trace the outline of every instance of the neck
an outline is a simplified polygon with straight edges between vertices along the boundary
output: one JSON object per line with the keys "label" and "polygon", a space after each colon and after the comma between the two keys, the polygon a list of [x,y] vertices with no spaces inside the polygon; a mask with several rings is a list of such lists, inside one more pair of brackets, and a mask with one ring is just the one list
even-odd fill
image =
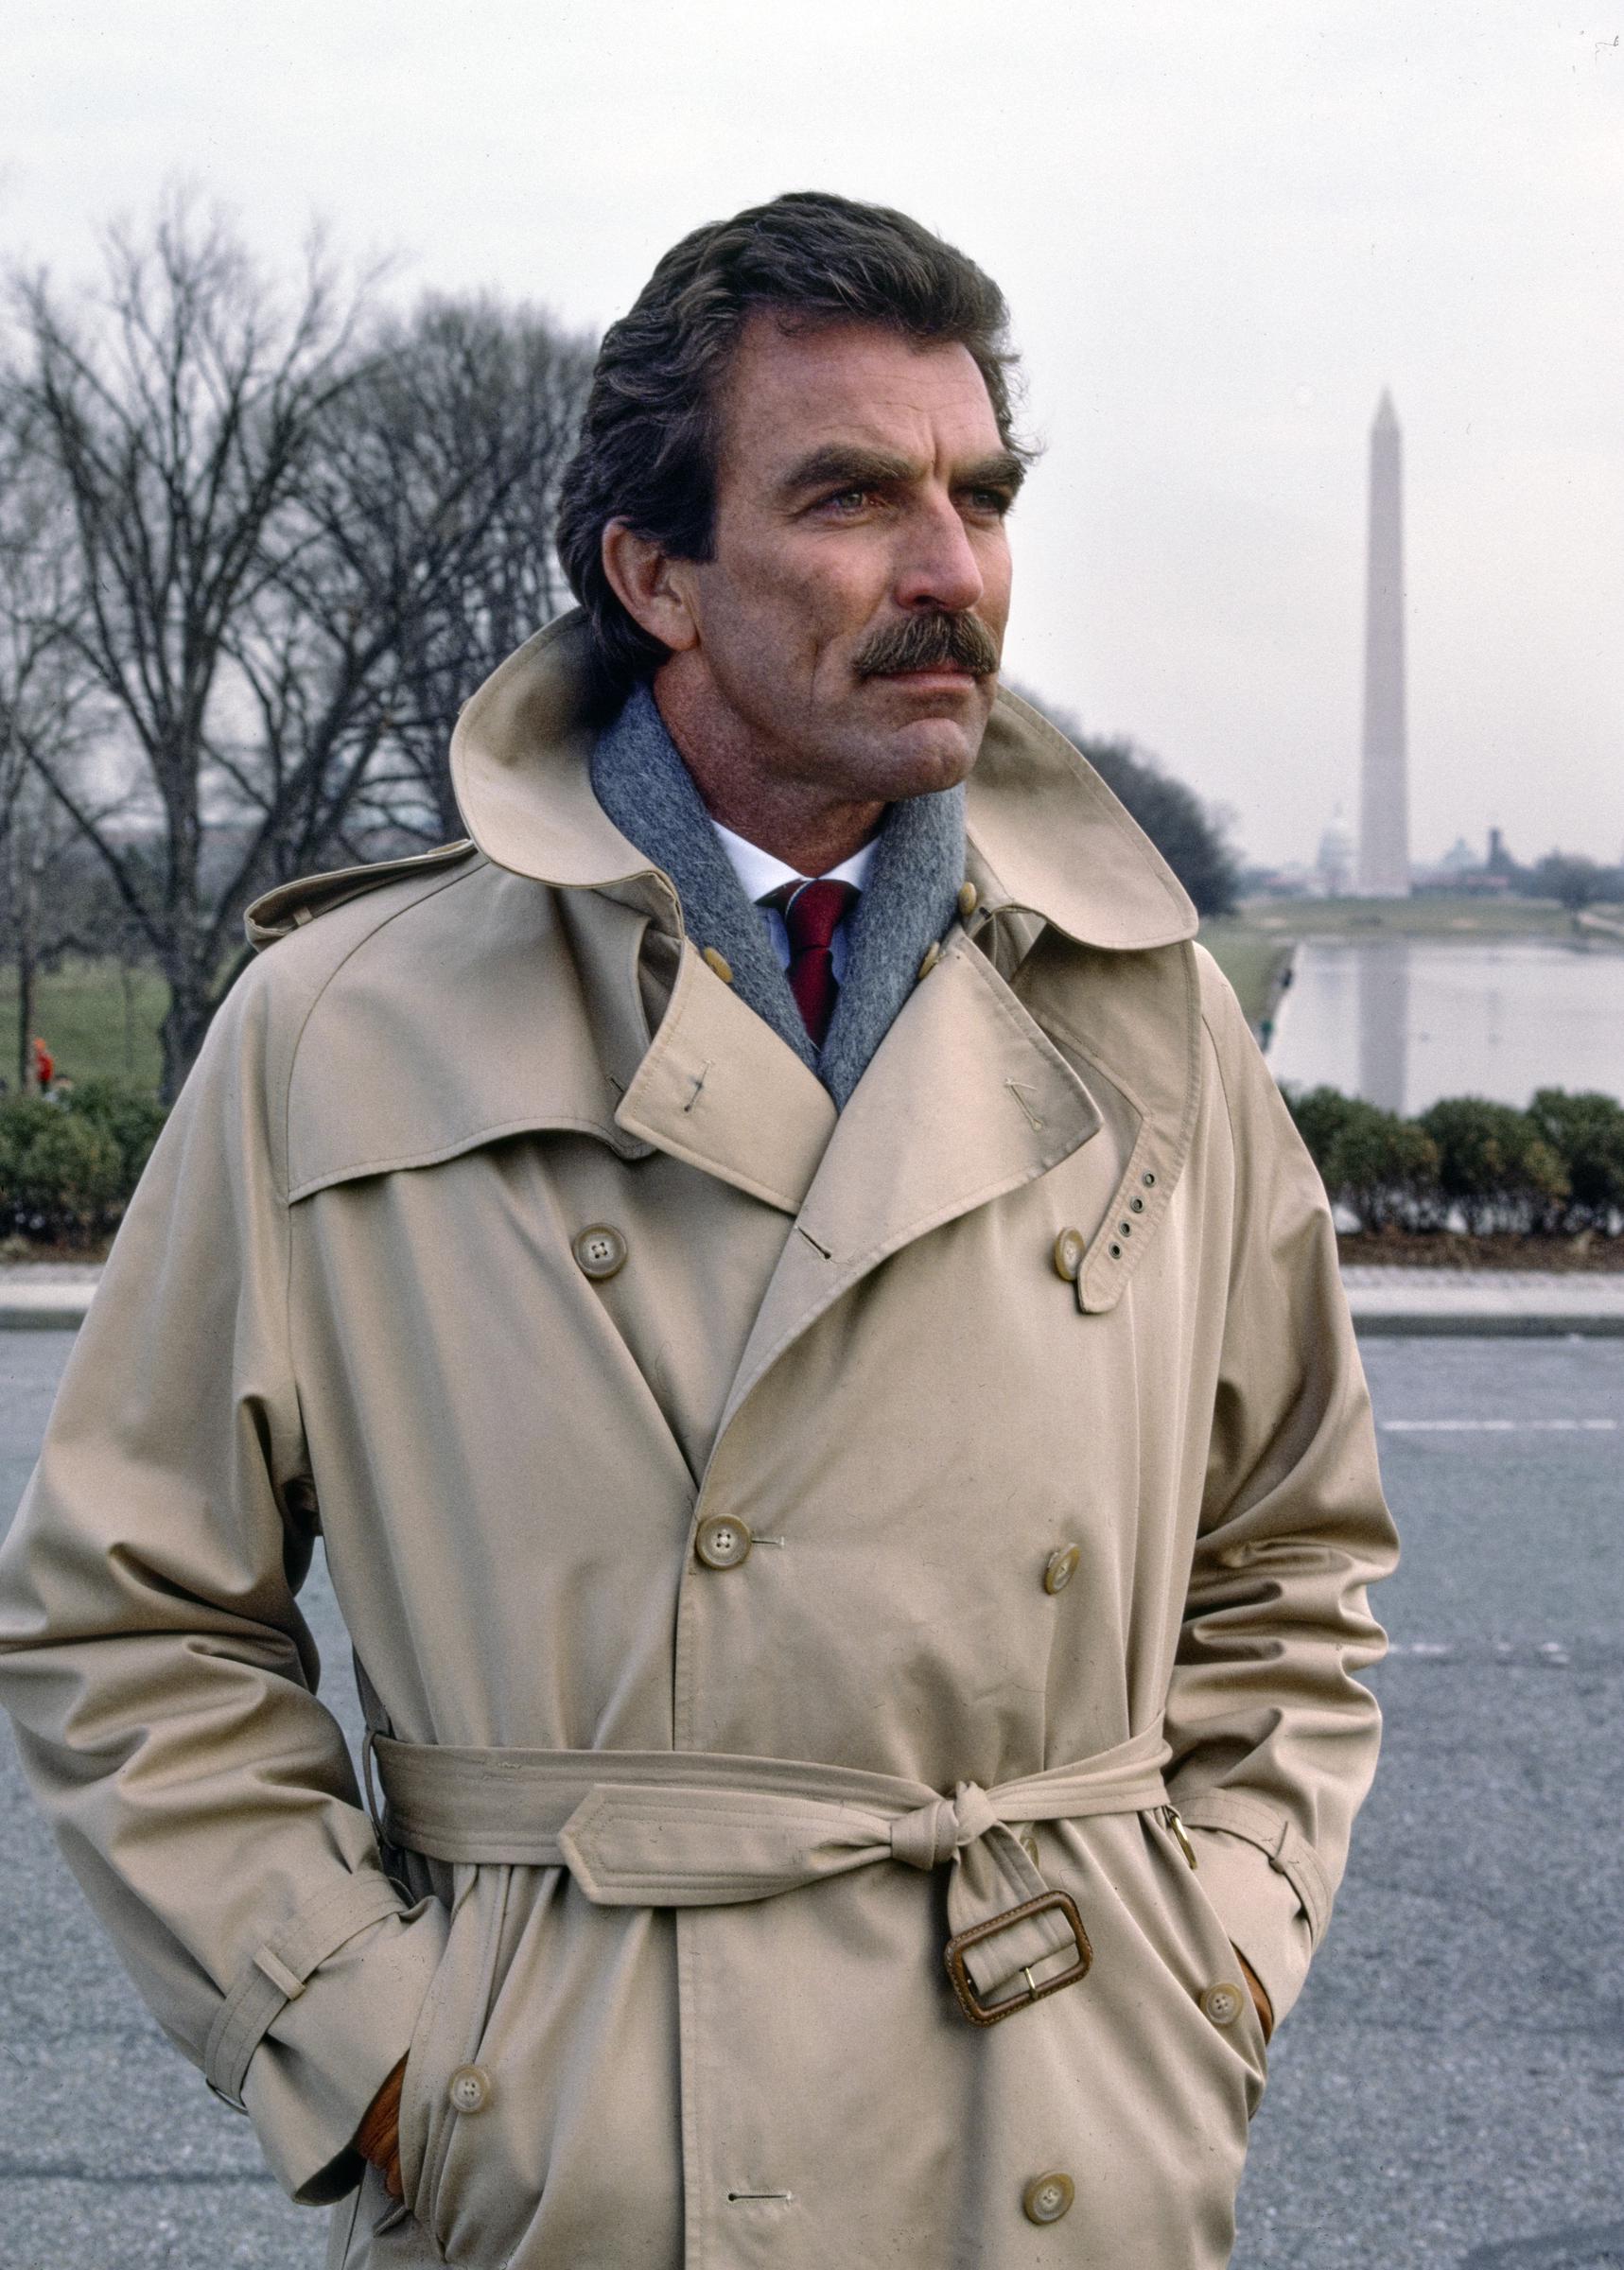
{"label": "neck", "polygon": [[806,876],[818,877],[847,860],[878,832],[887,808],[882,801],[846,799],[813,784],[787,777],[765,761],[747,725],[731,711],[705,698],[703,690],[669,668],[658,672],[652,688],[660,714],[712,819]]}

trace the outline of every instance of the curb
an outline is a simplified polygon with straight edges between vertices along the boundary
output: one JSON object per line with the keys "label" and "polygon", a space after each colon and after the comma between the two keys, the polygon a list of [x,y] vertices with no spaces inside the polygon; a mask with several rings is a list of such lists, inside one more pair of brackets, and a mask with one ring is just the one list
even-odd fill
{"label": "curb", "polygon": [[67,1330],[77,1331],[87,1312],[95,1285],[80,1283],[34,1285],[0,1283],[0,1332]]}
{"label": "curb", "polygon": [[1356,1331],[1363,1336],[1583,1337],[1624,1337],[1624,1271],[1574,1272],[1465,1269],[1432,1270],[1344,1264],[1343,1280]]}
{"label": "curb", "polygon": [[1505,1313],[1493,1310],[1376,1310],[1353,1308],[1353,1315],[1358,1337],[1528,1337],[1532,1338],[1624,1337],[1624,1310]]}
{"label": "curb", "polygon": [[[1355,1331],[1361,1337],[1624,1337],[1624,1272],[1554,1279],[1546,1272],[1518,1283],[1517,1272],[1486,1273],[1474,1282],[1439,1283],[1429,1270],[1353,1270],[1346,1285]],[[0,1332],[78,1330],[96,1286],[87,1280],[30,1283],[0,1272]]]}

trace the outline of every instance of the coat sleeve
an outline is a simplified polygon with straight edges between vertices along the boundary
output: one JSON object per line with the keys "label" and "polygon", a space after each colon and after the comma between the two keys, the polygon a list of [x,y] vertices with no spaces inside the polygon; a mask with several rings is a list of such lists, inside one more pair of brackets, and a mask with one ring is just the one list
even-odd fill
{"label": "coat sleeve", "polygon": [[339,1724],[315,1698],[316,1650],[294,1598],[314,1549],[309,1477],[286,1333],[288,1232],[274,1142],[278,1124],[267,964],[257,964],[228,997],[144,1176],[67,1368],[38,1465],[0,1560],[0,1694],[13,1714],[23,1762],[72,1869],[160,2024],[224,2096],[249,2111],[274,2174],[296,2198],[322,2203],[351,2188],[361,2171],[349,2141],[368,2103],[405,2049],[443,1943],[442,1912],[430,1902],[409,1910],[382,1871]]}
{"label": "coat sleeve", "polygon": [[1283,2018],[1300,1993],[1345,1865],[1353,1821],[1373,1775],[1380,1731],[1379,1705],[1355,1674],[1380,1659],[1386,1639],[1370,1613],[1366,1587],[1395,1565],[1396,1537],[1382,1493],[1370,1403],[1337,1266],[1335,1231],[1323,1188],[1227,984],[1204,956],[1203,986],[1229,1147],[1232,1199],[1228,1276],[1200,1521],[1166,1710],[1170,1790],[1195,1840],[1202,1886]]}

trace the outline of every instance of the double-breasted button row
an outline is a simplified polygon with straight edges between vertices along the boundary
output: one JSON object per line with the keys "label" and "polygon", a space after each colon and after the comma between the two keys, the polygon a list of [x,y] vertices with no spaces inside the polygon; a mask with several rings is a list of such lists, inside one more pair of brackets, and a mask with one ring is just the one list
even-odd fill
{"label": "double-breasted button row", "polygon": [[1022,2197],[1022,2210],[1028,2220],[1037,2225],[1048,2225],[1059,2221],[1070,2209],[1074,2200],[1074,2186],[1072,2178],[1062,2171],[1050,2171],[1034,2177],[1025,2187]]}

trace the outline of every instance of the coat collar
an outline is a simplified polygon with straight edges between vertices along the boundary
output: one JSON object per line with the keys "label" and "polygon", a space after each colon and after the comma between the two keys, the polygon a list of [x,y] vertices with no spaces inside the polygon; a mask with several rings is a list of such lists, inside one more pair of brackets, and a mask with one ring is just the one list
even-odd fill
{"label": "coat collar", "polygon": [[[1087,761],[1028,705],[1001,689],[967,795],[967,829],[988,910],[1026,909],[1081,944],[1117,952],[1144,951],[1195,936],[1196,910],[1161,856]],[[629,887],[663,925],[680,934],[681,918],[670,883],[609,820],[592,792],[588,763],[595,731],[586,707],[586,621],[578,609],[549,625],[506,660],[464,707],[452,742],[454,788],[471,836],[493,863],[563,888]]]}

